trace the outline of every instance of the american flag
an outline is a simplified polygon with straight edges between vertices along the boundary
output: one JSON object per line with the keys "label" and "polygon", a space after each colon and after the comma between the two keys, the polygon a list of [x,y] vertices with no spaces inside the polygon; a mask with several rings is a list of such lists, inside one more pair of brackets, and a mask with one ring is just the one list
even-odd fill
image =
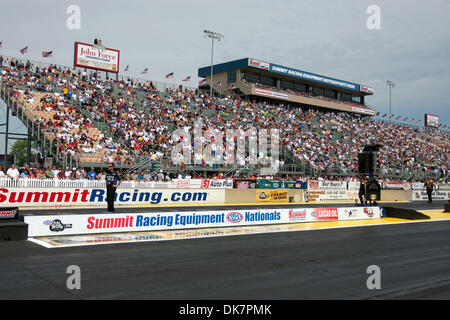
{"label": "american flag", "polygon": [[173,78],[174,74],[174,72],[172,72],[170,73],[165,76],[167,78],[165,79],[172,78]]}
{"label": "american flag", "polygon": [[221,82],[220,81],[215,83],[214,84],[214,85],[220,87],[221,86]]}
{"label": "american flag", "polygon": [[444,125],[443,128],[446,128],[447,126],[448,125]]}
{"label": "american flag", "polygon": [[143,74],[147,74],[148,72],[148,68],[146,68],[140,73]]}
{"label": "american flag", "polygon": [[206,79],[203,79],[199,81],[199,85],[207,84],[205,83],[207,82]]}
{"label": "american flag", "polygon": [[2,41],[0,41],[0,48],[2,48]]}
{"label": "american flag", "polygon": [[128,71],[129,67],[129,65],[127,65],[124,70],[124,71]]}
{"label": "american flag", "polygon": [[398,120],[402,117],[400,116],[399,116],[395,119]]}
{"label": "american flag", "polygon": [[44,51],[43,50],[42,55],[44,58],[48,57],[52,57],[52,51]]}
{"label": "american flag", "polygon": [[407,121],[408,117],[407,116],[404,120],[403,118],[403,121]]}
{"label": "american flag", "polygon": [[22,49],[20,51],[22,55],[26,53],[27,51],[28,53],[28,47],[27,46]]}
{"label": "american flag", "polygon": [[189,76],[185,78],[181,81],[190,81],[190,78],[192,77]]}
{"label": "american flag", "polygon": [[393,113],[392,116],[391,114],[389,118],[392,119],[394,117]]}
{"label": "american flag", "polygon": [[386,112],[385,114],[383,114],[382,118],[383,118],[387,116]]}

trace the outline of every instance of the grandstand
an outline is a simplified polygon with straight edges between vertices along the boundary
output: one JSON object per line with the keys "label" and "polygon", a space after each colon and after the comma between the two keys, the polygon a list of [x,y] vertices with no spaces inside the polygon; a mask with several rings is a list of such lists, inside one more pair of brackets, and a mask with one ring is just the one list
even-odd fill
{"label": "grandstand", "polygon": [[[219,92],[225,90],[242,96],[261,101],[279,102],[324,109],[324,111],[342,111],[364,115],[376,115],[376,111],[365,104],[365,96],[374,94],[373,88],[367,86],[299,70],[251,58],[237,60],[214,65],[213,70],[214,89]],[[201,87],[209,88],[211,81],[211,66],[198,69],[198,75],[206,80]]]}
{"label": "grandstand", "polygon": [[[373,88],[313,74],[251,59],[244,59],[214,66],[215,80],[228,85],[221,98],[214,98],[194,88],[158,85],[151,81],[120,77],[116,79],[101,78],[97,73],[87,73],[85,69],[36,63],[9,57],[4,60],[2,76],[1,97],[43,146],[44,157],[52,159],[54,164],[60,167],[105,167],[107,162],[112,161],[127,172],[150,170],[153,174],[161,169],[168,173],[201,174],[228,176],[256,176],[263,165],[236,164],[230,165],[176,164],[171,161],[171,150],[176,143],[170,133],[177,128],[193,127],[193,120],[202,119],[205,128],[216,128],[223,131],[228,128],[247,130],[251,127],[266,129],[276,128],[280,130],[280,176],[339,177],[356,176],[358,171],[357,154],[365,144],[376,142],[384,145],[379,160],[381,177],[410,181],[419,180],[431,175],[436,178],[448,178],[450,142],[448,132],[389,123],[362,116],[374,115],[376,111],[365,104],[365,96],[373,94]],[[199,69],[199,75],[208,78],[208,67]]]}

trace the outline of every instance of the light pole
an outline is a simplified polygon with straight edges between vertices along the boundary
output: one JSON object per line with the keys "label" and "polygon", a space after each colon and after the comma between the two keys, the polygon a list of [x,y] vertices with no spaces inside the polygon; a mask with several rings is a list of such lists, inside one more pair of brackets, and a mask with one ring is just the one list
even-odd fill
{"label": "light pole", "polygon": [[392,82],[394,81],[389,80],[388,79],[387,84],[389,87],[389,118],[391,115],[391,89],[395,87],[396,87],[396,83]]}
{"label": "light pole", "polygon": [[204,30],[205,39],[206,38],[211,38],[212,42],[211,59],[211,70],[210,89],[210,98],[212,98],[213,77],[213,58],[214,44],[214,40],[216,40],[220,41],[224,36],[221,34],[207,30]]}

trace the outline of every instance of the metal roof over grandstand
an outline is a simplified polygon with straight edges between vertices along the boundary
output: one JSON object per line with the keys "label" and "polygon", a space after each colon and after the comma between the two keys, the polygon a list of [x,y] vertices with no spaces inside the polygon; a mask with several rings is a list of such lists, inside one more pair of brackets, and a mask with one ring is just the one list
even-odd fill
{"label": "metal roof over grandstand", "polygon": [[[244,58],[242,59],[236,60],[214,65],[213,68],[213,74],[217,74],[230,71],[249,67],[267,71],[272,73],[290,77],[301,80],[314,82],[316,83],[357,92],[366,95],[370,95],[374,94],[374,89],[364,85],[316,74],[280,65],[251,58]],[[208,77],[211,73],[211,66],[198,68],[198,77]]]}

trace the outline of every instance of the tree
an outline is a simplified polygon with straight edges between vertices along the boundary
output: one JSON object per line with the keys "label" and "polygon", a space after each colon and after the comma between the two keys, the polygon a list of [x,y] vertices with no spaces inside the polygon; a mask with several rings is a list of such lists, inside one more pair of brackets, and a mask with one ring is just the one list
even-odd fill
{"label": "tree", "polygon": [[10,154],[15,155],[16,161],[16,165],[18,166],[22,166],[26,163],[27,159],[27,141],[25,140],[17,140],[13,145]]}

